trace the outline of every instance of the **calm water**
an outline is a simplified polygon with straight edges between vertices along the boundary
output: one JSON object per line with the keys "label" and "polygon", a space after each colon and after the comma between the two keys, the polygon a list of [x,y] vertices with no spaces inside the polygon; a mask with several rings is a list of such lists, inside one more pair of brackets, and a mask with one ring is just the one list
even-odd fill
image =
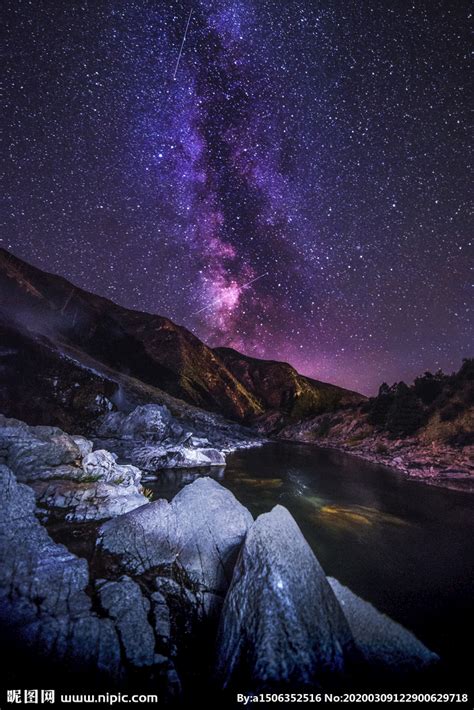
{"label": "calm water", "polygon": [[[467,626],[473,615],[474,585],[474,495],[433,487],[407,480],[385,468],[364,462],[348,455],[307,445],[272,443],[260,448],[236,452],[228,457],[227,468],[214,471],[213,475],[256,515],[270,510],[278,502],[290,510],[328,575],[334,576],[358,594],[412,630],[427,644],[445,658],[451,667],[464,662],[459,650],[460,643],[471,637]],[[195,478],[195,473],[159,472],[155,478],[144,483],[159,497],[171,498],[181,487]]]}

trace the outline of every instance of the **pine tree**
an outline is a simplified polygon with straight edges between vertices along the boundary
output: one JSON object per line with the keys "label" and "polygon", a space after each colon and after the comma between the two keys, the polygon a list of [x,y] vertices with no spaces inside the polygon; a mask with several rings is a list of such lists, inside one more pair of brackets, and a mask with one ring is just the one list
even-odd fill
{"label": "pine tree", "polygon": [[415,391],[407,386],[404,382],[400,382],[397,386],[393,400],[387,415],[387,428],[392,434],[403,435],[408,435],[414,433],[421,425],[423,418],[423,410],[420,401],[417,397]]}
{"label": "pine tree", "polygon": [[380,386],[378,396],[372,399],[371,402],[369,417],[369,422],[382,428],[386,427],[388,413],[392,404],[394,396],[391,388],[385,382]]}

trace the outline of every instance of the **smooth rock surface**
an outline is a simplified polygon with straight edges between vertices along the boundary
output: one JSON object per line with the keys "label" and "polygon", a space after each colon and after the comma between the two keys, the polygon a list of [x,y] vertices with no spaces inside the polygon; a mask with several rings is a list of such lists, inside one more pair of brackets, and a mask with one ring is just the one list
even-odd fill
{"label": "smooth rock surface", "polygon": [[224,453],[214,448],[192,448],[185,446],[143,446],[134,450],[131,455],[132,460],[141,468],[148,471],[155,471],[162,468],[194,468],[214,466],[224,466],[226,462]]}
{"label": "smooth rock surface", "polygon": [[371,666],[375,666],[384,671],[409,672],[418,671],[438,661],[438,656],[432,652],[409,631],[399,624],[356,595],[350,589],[340,584],[335,578],[327,578],[341,606],[350,628],[357,647],[361,653],[365,662]]}
{"label": "smooth rock surface", "polygon": [[321,567],[291,515],[284,507],[277,505],[271,512],[259,516],[250,529],[240,553],[222,611],[217,644],[217,677],[223,687],[233,686],[257,691],[261,689],[283,687],[322,687],[327,676],[341,674],[353,652],[353,641],[349,626]]}
{"label": "smooth rock surface", "polygon": [[115,561],[122,570],[135,575],[153,569],[166,569],[169,573],[197,591],[223,593],[227,588],[238,551],[248,529],[252,523],[252,515],[236,499],[232,493],[210,478],[203,477],[184,487],[169,504],[166,500],[156,501],[101,525],[98,540],[99,551]]}

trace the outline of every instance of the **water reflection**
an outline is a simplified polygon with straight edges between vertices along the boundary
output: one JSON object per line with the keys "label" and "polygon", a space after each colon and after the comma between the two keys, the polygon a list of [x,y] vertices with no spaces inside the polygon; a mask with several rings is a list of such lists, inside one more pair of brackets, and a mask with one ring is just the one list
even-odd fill
{"label": "water reflection", "polygon": [[409,525],[408,521],[402,519],[396,516],[381,511],[375,508],[357,505],[353,506],[341,506],[333,504],[327,504],[322,498],[315,496],[308,496],[303,499],[310,509],[309,515],[317,517],[322,524],[342,528],[349,529],[352,527],[382,525]]}
{"label": "water reflection", "polygon": [[162,469],[153,474],[147,474],[142,477],[142,481],[148,489],[153,490],[153,499],[164,498],[169,500],[180,490],[186,485],[190,484],[199,477],[209,476],[222,483],[225,475],[225,467],[216,466],[211,468],[191,469]]}
{"label": "water reflection", "polygon": [[254,478],[250,478],[242,476],[238,476],[233,479],[233,482],[239,485],[249,486],[254,488],[265,489],[270,489],[281,488],[283,485],[283,481],[281,478],[267,479],[269,478],[262,479]]}

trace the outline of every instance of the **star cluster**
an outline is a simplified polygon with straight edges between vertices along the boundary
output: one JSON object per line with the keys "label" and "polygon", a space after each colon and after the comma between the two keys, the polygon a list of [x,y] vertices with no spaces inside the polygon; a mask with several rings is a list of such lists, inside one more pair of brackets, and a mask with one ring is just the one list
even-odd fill
{"label": "star cluster", "polygon": [[[7,203],[0,244],[45,269],[58,273],[125,306],[167,315],[212,345],[231,345],[251,355],[289,361],[306,374],[371,394],[382,380],[409,380],[427,368],[453,370],[470,351],[469,304],[468,130],[467,125],[469,3],[438,0],[320,0],[225,0],[77,2],[6,0],[3,9],[7,57]],[[188,32],[177,64],[188,18]]]}

